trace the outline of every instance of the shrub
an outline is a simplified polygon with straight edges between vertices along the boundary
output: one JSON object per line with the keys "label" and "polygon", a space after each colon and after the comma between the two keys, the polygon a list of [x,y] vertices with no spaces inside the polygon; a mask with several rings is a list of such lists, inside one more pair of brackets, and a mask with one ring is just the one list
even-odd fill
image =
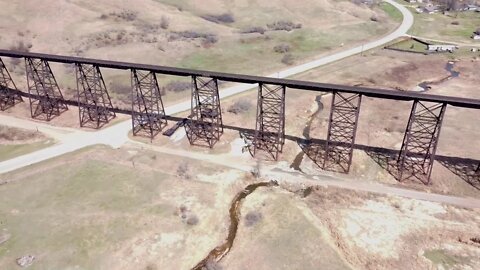
{"label": "shrub", "polygon": [[171,81],[173,82],[169,82],[165,87],[161,88],[165,90],[163,91],[169,91],[176,92],[176,93],[185,91],[191,88],[191,83],[183,81]]}
{"label": "shrub", "polygon": [[160,27],[165,30],[169,28],[170,23],[169,18],[168,18],[164,16],[161,17]]}
{"label": "shrub", "polygon": [[459,25],[460,24],[459,21],[454,21],[450,24],[455,25]]}
{"label": "shrub", "polygon": [[100,17],[100,19],[104,20],[108,18],[108,15],[104,14],[103,13]]}
{"label": "shrub", "polygon": [[199,218],[194,214],[193,214],[187,218],[186,223],[188,225],[193,226],[198,224],[199,222]]}
{"label": "shrub", "polygon": [[293,58],[292,54],[286,54],[282,57],[281,61],[283,64],[288,65],[292,65],[294,62],[294,56]]}
{"label": "shrub", "polygon": [[27,52],[31,49],[33,45],[30,43],[26,44],[22,41],[18,41],[15,45],[10,46],[10,50],[18,51],[23,52]]}
{"label": "shrub", "polygon": [[215,15],[210,15],[212,14],[201,16],[201,17],[206,20],[211,22],[218,23],[231,23],[235,22],[235,20],[233,14],[229,13],[223,13],[225,14]]}
{"label": "shrub", "polygon": [[190,179],[189,170],[189,164],[187,162],[183,162],[181,163],[180,163],[177,169],[177,174],[178,176],[183,178],[187,180]]}
{"label": "shrub", "polygon": [[215,34],[207,33],[203,33],[195,31],[189,30],[191,31],[187,31],[177,32],[174,34],[178,36],[176,37],[174,36],[170,38],[173,40],[174,40],[178,37],[189,39],[204,39],[205,42],[211,44],[216,43],[218,40],[217,36]]}
{"label": "shrub", "polygon": [[378,21],[378,17],[376,15],[372,15],[370,18],[371,21],[376,22]]}
{"label": "shrub", "polygon": [[262,218],[262,214],[260,212],[252,211],[248,213],[247,213],[245,217],[245,225],[248,227],[250,227],[254,225],[259,222]]}
{"label": "shrub", "polygon": [[227,111],[234,114],[239,114],[244,113],[250,110],[252,106],[252,104],[249,100],[245,99],[242,99],[237,101],[228,108]]}
{"label": "shrub", "polygon": [[117,18],[120,19],[127,21],[133,21],[137,19],[137,13],[133,11],[129,10],[124,10],[119,13],[113,12],[112,12],[108,15],[113,16]]}
{"label": "shrub", "polygon": [[259,26],[255,26],[248,28],[241,31],[241,33],[245,34],[254,33],[259,33],[263,35],[266,31],[267,30],[263,27]]}
{"label": "shrub", "polygon": [[279,44],[274,47],[274,51],[278,53],[286,53],[290,51],[290,46],[287,44]]}
{"label": "shrub", "polygon": [[299,29],[303,27],[302,26],[301,24],[296,24],[290,21],[277,21],[271,24],[267,24],[267,27],[271,30],[279,31],[280,30],[287,31],[291,31],[295,29]]}

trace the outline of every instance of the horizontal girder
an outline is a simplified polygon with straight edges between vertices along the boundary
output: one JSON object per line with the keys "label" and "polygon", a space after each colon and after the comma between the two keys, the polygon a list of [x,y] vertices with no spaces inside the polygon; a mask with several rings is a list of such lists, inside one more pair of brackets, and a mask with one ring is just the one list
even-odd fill
{"label": "horizontal girder", "polygon": [[364,96],[387,99],[408,101],[412,100],[442,103],[458,107],[480,109],[480,100],[456,97],[426,94],[417,92],[405,91],[396,91],[384,89],[369,88],[331,84],[285,79],[266,77],[235,74],[209,71],[179,68],[162,66],[94,59],[77,57],[25,52],[21,52],[8,50],[0,50],[0,56],[19,58],[29,57],[32,58],[39,58],[51,62],[77,64],[90,64],[105,68],[118,69],[139,69],[167,75],[184,76],[197,76],[214,78],[219,80],[233,82],[253,84],[258,84],[256,83],[279,85],[294,89],[327,92],[335,92],[355,94],[359,94]]}

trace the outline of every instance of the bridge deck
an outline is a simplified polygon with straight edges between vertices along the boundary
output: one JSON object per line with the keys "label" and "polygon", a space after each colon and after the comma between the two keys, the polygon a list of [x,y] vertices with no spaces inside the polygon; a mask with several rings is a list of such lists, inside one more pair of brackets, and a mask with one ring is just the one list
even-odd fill
{"label": "bridge deck", "polygon": [[0,50],[0,57],[25,58],[23,57],[38,58],[51,62],[71,64],[92,64],[105,68],[126,70],[133,69],[150,71],[161,74],[179,76],[199,76],[215,78],[223,81],[252,84],[260,83],[278,85],[283,85],[289,88],[303,90],[327,92],[334,92],[334,91],[346,93],[359,94],[370,97],[395,100],[401,100],[408,101],[415,100],[429,102],[445,103],[453,106],[467,108],[480,109],[480,100],[457,97],[446,96],[425,94],[416,92],[410,92],[396,91],[384,89],[359,87],[333,84],[329,84],[305,81],[257,76],[226,73],[202,70],[179,68],[163,66],[133,63],[67,56],[26,52],[22,52],[7,50]]}

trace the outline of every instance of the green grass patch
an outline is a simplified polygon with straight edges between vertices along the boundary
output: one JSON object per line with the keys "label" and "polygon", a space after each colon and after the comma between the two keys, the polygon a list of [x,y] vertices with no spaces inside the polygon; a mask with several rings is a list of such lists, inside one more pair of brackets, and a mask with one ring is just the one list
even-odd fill
{"label": "green grass patch", "polygon": [[422,37],[462,43],[476,43],[471,37],[473,33],[480,25],[480,16],[475,12],[458,12],[457,14],[453,13],[449,15],[437,14],[418,14],[415,10],[411,9],[411,10],[414,15],[415,21],[413,26],[409,33],[413,35]]}
{"label": "green grass patch", "polygon": [[440,249],[432,249],[434,250],[429,250],[425,251],[424,256],[437,266],[443,266],[442,270],[443,269],[452,269],[455,265],[460,264],[464,264],[462,263],[468,262],[468,259],[461,257],[452,255],[447,253],[447,251]]}
{"label": "green grass patch", "polygon": [[0,162],[33,152],[45,148],[54,144],[55,143],[51,140],[46,140],[37,142],[33,143],[27,144],[3,145],[0,145]]}
{"label": "green grass patch", "polygon": [[396,8],[392,5],[388,3],[384,2],[383,2],[379,4],[380,9],[384,11],[390,18],[397,22],[399,22],[403,20],[403,16],[401,12]]}
{"label": "green grass patch", "polygon": [[[140,172],[121,166],[93,160],[89,160],[75,166],[53,168],[40,174],[0,186],[0,228],[13,236],[0,247],[0,269],[15,269],[15,258],[28,254],[40,256],[34,263],[33,269],[70,269],[76,265],[84,269],[98,269],[104,261],[103,254],[111,252],[114,247],[145,229],[160,226],[162,218],[170,217],[175,208],[166,200],[158,200],[161,187],[169,176],[158,172],[144,170]],[[144,219],[145,215],[156,221],[148,227]]]}

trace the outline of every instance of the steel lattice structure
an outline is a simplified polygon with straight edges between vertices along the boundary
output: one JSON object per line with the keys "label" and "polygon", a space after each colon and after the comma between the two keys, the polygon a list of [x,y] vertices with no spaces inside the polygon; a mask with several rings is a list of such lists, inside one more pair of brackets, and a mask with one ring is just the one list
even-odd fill
{"label": "steel lattice structure", "polygon": [[187,136],[191,145],[207,146],[211,148],[219,141],[221,136],[223,133],[223,125],[217,78],[209,78],[196,76],[192,76],[191,110],[191,113],[185,127]]}
{"label": "steel lattice structure", "polygon": [[323,165],[323,169],[337,170],[348,173],[352,162],[353,150],[358,123],[362,95],[356,94],[350,94],[334,92],[332,99],[327,139],[325,150]]}
{"label": "steel lattice structure", "polygon": [[22,97],[17,93],[11,90],[17,90],[16,86],[4,64],[3,60],[0,57],[0,110],[3,111],[11,107],[12,107],[18,103],[23,101]]}
{"label": "steel lattice structure", "polygon": [[[399,181],[414,177],[422,180],[425,184],[429,183],[439,137],[442,123],[446,108],[446,104],[442,103],[431,103],[415,101],[412,108],[402,145],[401,151],[398,157],[399,171]],[[408,171],[408,175],[405,174]]]}
{"label": "steel lattice structure", "polygon": [[156,75],[154,72],[133,69],[131,70],[132,98],[132,125],[133,135],[146,135],[152,139],[167,125],[167,121],[165,118],[165,114],[164,107],[160,92]]}
{"label": "steel lattice structure", "polygon": [[30,95],[29,99],[30,101],[30,109],[32,118],[40,118],[49,121],[68,109],[56,80],[48,63],[48,62],[42,59],[32,58],[25,58],[26,72],[28,91]]}
{"label": "steel lattice structure", "polygon": [[286,87],[282,85],[269,85],[260,83],[258,92],[257,107],[256,128],[253,143],[254,149],[253,154],[256,155],[257,151],[260,150],[268,152],[276,161],[279,155],[282,151],[285,140],[285,99]]}
{"label": "steel lattice structure", "polygon": [[77,91],[78,96],[79,118],[81,127],[90,127],[98,129],[109,122],[112,119],[116,117],[116,115],[113,111],[113,106],[109,95],[102,75],[99,67],[95,65],[81,64],[76,64],[76,69]]}

